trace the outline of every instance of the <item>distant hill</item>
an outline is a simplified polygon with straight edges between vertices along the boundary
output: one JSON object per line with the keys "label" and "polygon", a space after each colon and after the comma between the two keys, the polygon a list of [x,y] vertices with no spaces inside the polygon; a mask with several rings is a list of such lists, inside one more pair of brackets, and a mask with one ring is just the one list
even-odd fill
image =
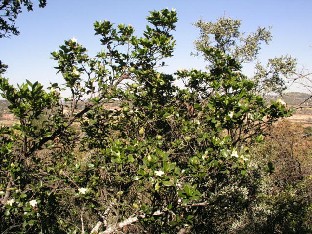
{"label": "distant hill", "polygon": [[293,106],[297,106],[301,104],[303,108],[304,107],[312,107],[312,94],[309,94],[297,92],[288,92],[290,93],[285,93],[282,98],[288,105]]}

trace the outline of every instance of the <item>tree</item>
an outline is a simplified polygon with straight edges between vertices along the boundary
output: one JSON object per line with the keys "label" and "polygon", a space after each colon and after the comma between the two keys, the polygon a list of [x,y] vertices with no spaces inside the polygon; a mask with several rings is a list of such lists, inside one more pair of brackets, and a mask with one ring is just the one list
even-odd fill
{"label": "tree", "polygon": [[[256,83],[255,88],[256,92],[262,95],[269,93],[278,93],[280,96],[286,88],[286,83],[288,78],[292,78],[296,72],[296,60],[290,56],[283,56],[269,60],[266,66],[263,66],[258,60],[258,55],[263,43],[267,44],[271,41],[272,37],[270,30],[264,27],[259,27],[255,32],[248,34],[241,32],[241,20],[236,20],[229,18],[223,17],[214,22],[206,22],[201,20],[195,23],[195,26],[200,29],[200,37],[195,43],[197,50],[201,52],[207,48],[212,47],[216,47],[236,60],[242,64],[254,62],[255,64],[255,74],[251,79]],[[210,62],[212,58],[203,53],[206,60]]]}
{"label": "tree", "polygon": [[[10,37],[12,35],[19,35],[19,33],[18,29],[15,24],[15,21],[20,13],[22,13],[22,8],[24,7],[29,11],[33,11],[33,2],[29,0],[2,0],[0,3],[0,38]],[[0,74],[4,73],[6,70],[8,66],[2,63],[1,59],[0,62]],[[43,8],[47,4],[46,0],[39,0],[39,7]]]}
{"label": "tree", "polygon": [[[100,38],[102,49],[95,57],[89,57],[86,49],[74,39],[67,40],[52,55],[57,63],[56,69],[64,77],[64,84],[53,83],[46,92],[38,82],[27,82],[16,87],[10,85],[7,79],[0,77],[0,88],[2,96],[9,101],[11,111],[19,121],[13,127],[1,127],[0,165],[1,217],[0,231],[29,233],[74,233],[78,232],[111,233],[121,230],[130,233],[159,233],[163,232],[224,233],[236,230],[235,225],[243,214],[249,210],[255,200],[259,180],[256,171],[250,163],[249,146],[263,139],[264,130],[274,122],[290,113],[288,109],[279,102],[268,103],[254,92],[255,83],[241,73],[242,62],[224,51],[220,45],[201,47],[201,51],[210,62],[208,71],[182,70],[172,74],[160,73],[158,68],[165,65],[164,59],[172,56],[175,43],[172,33],[177,21],[176,11],[166,10],[151,11],[147,19],[149,23],[141,36],[136,36],[131,25],[120,24],[116,26],[108,21],[98,21],[94,23],[95,32]],[[184,79],[185,87],[175,86],[176,79]],[[62,99],[61,92],[68,89],[71,97]],[[106,108],[113,102],[115,108]]]}
{"label": "tree", "polygon": [[[22,12],[22,7],[26,7],[27,11],[33,11],[33,5],[32,1],[26,0],[12,0],[14,1],[6,0],[2,0],[0,4],[0,38],[6,37],[10,37],[12,34],[15,35],[19,35],[19,31],[15,25],[15,19],[16,21],[18,15]],[[43,8],[44,7],[46,6],[46,0],[39,0],[39,7]]]}

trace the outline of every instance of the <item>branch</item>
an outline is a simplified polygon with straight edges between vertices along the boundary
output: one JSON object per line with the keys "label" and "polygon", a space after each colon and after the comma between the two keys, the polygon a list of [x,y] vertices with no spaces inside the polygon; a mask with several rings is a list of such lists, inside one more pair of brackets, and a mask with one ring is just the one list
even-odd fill
{"label": "branch", "polygon": [[308,101],[312,98],[312,95],[310,96],[303,101],[299,104],[299,107]]}
{"label": "branch", "polygon": [[122,229],[122,228],[138,221],[139,217],[145,217],[145,215],[141,215],[143,216],[138,216],[130,217],[127,219],[121,222],[114,225],[108,227],[105,231],[97,233],[100,234],[108,234],[116,232],[118,230]]}
{"label": "branch", "polygon": [[[98,232],[99,229],[103,224],[104,223],[105,226],[106,222],[103,215],[102,218],[104,219],[103,223],[102,221],[99,221],[92,230],[91,233],[92,234],[107,234],[114,233],[124,227],[137,222],[139,219],[140,218],[144,218],[147,216],[144,214],[142,215],[132,216],[123,221],[113,225],[108,226],[105,231],[101,232]],[[164,214],[162,213],[165,213],[158,210],[153,213],[154,216],[158,216]]]}
{"label": "branch", "polygon": [[11,175],[10,178],[10,179],[8,183],[6,188],[6,192],[4,198],[2,199],[0,199],[1,203],[4,205],[6,204],[10,196],[11,187],[13,184],[13,179]]}
{"label": "branch", "polygon": [[[58,127],[53,133],[51,136],[40,138],[42,139],[38,142],[33,144],[26,154],[26,158],[32,154],[38,149],[39,149],[46,143],[51,140],[53,140],[57,137],[62,134],[64,130],[68,129],[74,122],[85,114],[94,107],[99,103],[87,106],[75,115],[67,122],[66,126],[63,125]],[[123,80],[129,78],[129,74],[124,74],[118,78],[115,83],[111,85],[107,91],[108,94],[112,93]],[[99,102],[104,99],[104,96],[100,97]]]}
{"label": "branch", "polygon": [[106,209],[103,215],[100,215],[103,221],[98,221],[97,223],[91,231],[91,234],[98,234],[99,232],[100,227],[104,224],[106,226],[107,226],[107,222],[105,216],[106,218],[109,213],[111,209],[112,203],[111,206]]}
{"label": "branch", "polygon": [[207,206],[208,204],[208,202],[201,202],[199,203],[195,203],[187,206],[196,207]]}
{"label": "branch", "polygon": [[98,221],[97,223],[91,231],[91,234],[98,234],[99,232],[100,227],[104,224],[103,223],[102,221]]}
{"label": "branch", "polygon": [[[97,223],[91,231],[91,234],[109,234],[114,233],[122,228],[137,222],[140,218],[144,218],[147,216],[144,214],[142,215],[132,216],[123,221],[113,225],[108,226],[105,231],[101,232],[99,232],[100,227],[107,222],[106,221],[103,215],[102,217],[104,221],[103,222],[101,221],[97,222]],[[199,202],[201,203],[197,203],[188,205],[185,206],[192,207],[199,207],[206,206],[209,204],[206,202]],[[163,211],[157,210],[151,215],[155,216],[159,216],[164,214],[164,212]],[[181,229],[180,229],[179,233],[186,233],[189,231],[183,228]]]}
{"label": "branch", "polygon": [[83,215],[83,211],[81,214],[81,232],[84,234],[85,233],[84,228],[84,224]]}
{"label": "branch", "polygon": [[81,117],[86,113],[93,107],[91,106],[89,107],[87,107],[78,113],[68,122],[66,126],[59,126],[56,130],[52,135],[47,137],[43,137],[40,141],[34,144],[26,154],[26,156],[29,156],[36,151],[36,150],[41,148],[44,144],[50,140],[53,140],[58,136],[65,130],[71,126],[75,120],[76,120]]}

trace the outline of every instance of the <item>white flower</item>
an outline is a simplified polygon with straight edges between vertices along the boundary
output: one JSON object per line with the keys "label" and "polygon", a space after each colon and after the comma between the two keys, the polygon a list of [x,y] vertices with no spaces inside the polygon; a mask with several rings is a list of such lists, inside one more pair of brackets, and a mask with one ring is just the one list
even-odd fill
{"label": "white flower", "polygon": [[158,210],[154,212],[153,215],[158,216],[162,214],[163,213],[159,210]]}
{"label": "white flower", "polygon": [[81,75],[80,74],[80,73],[75,67],[73,70],[73,74],[77,76]]}
{"label": "white flower", "polygon": [[5,203],[11,206],[14,204],[15,200],[15,198],[14,200],[13,198],[9,200]]}
{"label": "white flower", "polygon": [[244,161],[248,161],[250,159],[247,157],[241,156],[241,159]]}
{"label": "white flower", "polygon": [[179,72],[187,72],[187,69],[183,68],[180,68],[176,70]]}
{"label": "white flower", "polygon": [[79,194],[86,194],[88,192],[88,188],[82,188],[84,187],[78,189]]}
{"label": "white flower", "polygon": [[165,174],[163,171],[159,170],[160,171],[155,171],[155,175],[160,177],[161,176]]}
{"label": "white flower", "polygon": [[71,41],[77,43],[77,39],[74,37],[70,39]]}
{"label": "white flower", "polygon": [[199,120],[195,120],[194,122],[196,125],[200,125],[200,121]]}
{"label": "white flower", "polygon": [[32,207],[36,207],[38,203],[37,202],[36,200],[33,200],[29,201],[29,203]]}
{"label": "white flower", "polygon": [[136,175],[134,178],[135,181],[138,181],[139,179],[138,175],[137,177]]}
{"label": "white flower", "polygon": [[207,154],[203,154],[202,157],[203,161],[204,160],[208,158],[208,155]]}
{"label": "white flower", "polygon": [[231,154],[232,157],[236,157],[237,158],[238,157],[238,153],[237,150],[234,149]]}
{"label": "white flower", "polygon": [[234,112],[232,111],[230,112],[229,112],[228,116],[231,118],[233,118]]}
{"label": "white flower", "polygon": [[279,100],[278,98],[276,102],[282,105],[282,106],[286,106],[287,105],[286,102],[279,98]]}

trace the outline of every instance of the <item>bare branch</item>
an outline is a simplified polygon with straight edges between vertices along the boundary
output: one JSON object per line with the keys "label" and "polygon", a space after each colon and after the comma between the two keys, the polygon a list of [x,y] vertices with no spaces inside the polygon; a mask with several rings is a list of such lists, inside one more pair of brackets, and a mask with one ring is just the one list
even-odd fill
{"label": "bare branch", "polygon": [[138,221],[139,217],[140,216],[133,216],[135,217],[130,217],[127,219],[121,222],[114,225],[110,226],[103,232],[99,232],[99,234],[108,234],[113,233],[118,230],[122,229],[124,227],[134,223]]}

